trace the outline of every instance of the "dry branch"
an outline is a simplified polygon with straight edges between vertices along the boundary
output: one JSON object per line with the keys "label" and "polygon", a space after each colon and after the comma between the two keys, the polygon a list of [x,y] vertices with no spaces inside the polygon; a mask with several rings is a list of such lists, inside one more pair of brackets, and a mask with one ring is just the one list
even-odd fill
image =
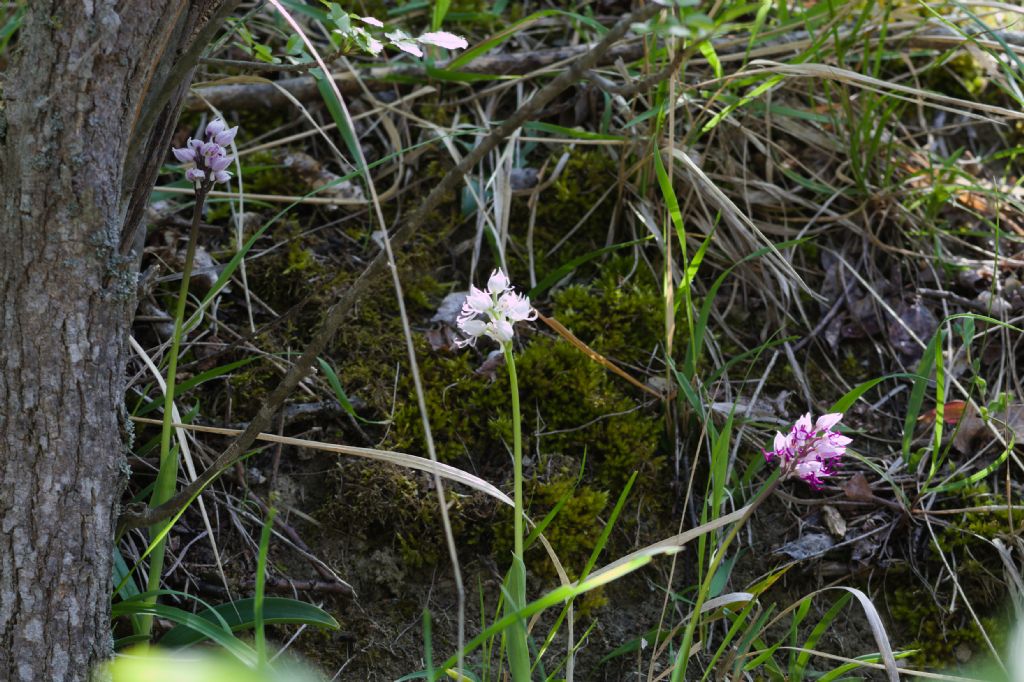
{"label": "dry branch", "polygon": [[[311,76],[302,76],[273,81],[247,75],[193,86],[194,93],[187,99],[185,107],[189,111],[205,111],[208,103],[220,110],[251,109],[273,109],[287,106],[290,102],[281,89],[303,102],[313,101],[320,97],[315,78]],[[579,45],[480,57],[461,69],[458,73],[502,75],[522,75],[579,57],[597,49],[595,45]],[[376,67],[354,73],[347,71],[332,74],[342,95],[362,94],[364,86],[378,91],[392,88],[402,81],[411,80],[421,83],[432,79],[423,66],[397,66],[393,67]],[[644,47],[640,41],[633,41],[605,50],[591,67],[612,64],[617,60],[634,61],[642,56]],[[442,64],[437,68],[444,69],[448,64]]]}

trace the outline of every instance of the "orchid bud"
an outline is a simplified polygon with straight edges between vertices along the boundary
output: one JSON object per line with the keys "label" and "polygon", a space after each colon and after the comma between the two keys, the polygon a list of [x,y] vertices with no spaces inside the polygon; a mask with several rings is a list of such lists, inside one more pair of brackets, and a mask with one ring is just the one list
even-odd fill
{"label": "orchid bud", "polygon": [[503,292],[509,288],[509,279],[501,269],[497,269],[492,272],[488,281],[488,288],[492,293],[497,294]]}
{"label": "orchid bud", "polygon": [[173,148],[172,153],[179,162],[184,163],[195,162],[196,154],[195,150],[189,147],[185,147],[183,148]]}
{"label": "orchid bud", "polygon": [[213,141],[217,144],[226,147],[232,143],[238,131],[238,125],[217,134],[213,137]]}
{"label": "orchid bud", "polygon": [[206,128],[206,137],[211,140],[221,133],[225,131],[227,127],[226,123],[221,118],[216,118],[209,123]]}

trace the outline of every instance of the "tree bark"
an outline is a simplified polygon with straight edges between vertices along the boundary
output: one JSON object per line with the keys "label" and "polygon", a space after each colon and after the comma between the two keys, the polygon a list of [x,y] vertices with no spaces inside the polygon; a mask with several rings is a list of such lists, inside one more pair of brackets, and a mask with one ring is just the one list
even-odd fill
{"label": "tree bark", "polygon": [[118,0],[33,0],[17,38],[16,54],[4,77],[0,102],[0,680],[86,680],[96,662],[112,653],[109,618],[114,523],[126,473],[122,425],[126,336],[134,310],[140,223],[160,163],[166,159],[170,137],[199,52],[237,0],[151,0],[125,3]]}

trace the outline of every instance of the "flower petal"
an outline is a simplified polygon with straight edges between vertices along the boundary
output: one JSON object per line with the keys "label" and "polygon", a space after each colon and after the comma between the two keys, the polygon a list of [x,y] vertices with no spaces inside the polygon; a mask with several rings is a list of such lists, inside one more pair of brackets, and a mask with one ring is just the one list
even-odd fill
{"label": "flower petal", "polygon": [[827,431],[832,429],[843,417],[843,413],[831,413],[820,416],[815,423],[815,429],[818,431]]}
{"label": "flower petal", "polygon": [[488,282],[488,290],[493,294],[499,294],[509,289],[510,284],[507,275],[500,268],[493,271],[490,276]]}
{"label": "flower petal", "polygon": [[215,118],[206,126],[206,134],[207,138],[212,139],[216,137],[219,134],[227,129],[226,123],[221,118]]}
{"label": "flower petal", "polygon": [[233,157],[225,155],[211,157],[207,161],[207,166],[209,170],[216,172],[224,171],[233,161]]}
{"label": "flower petal", "polygon": [[502,312],[513,322],[526,320],[535,318],[536,314],[533,310],[528,298],[511,291],[506,291],[499,299],[497,305],[499,310]]}
{"label": "flower petal", "polygon": [[483,320],[464,318],[459,318],[458,323],[459,329],[465,334],[472,337],[478,337],[484,334],[487,330],[488,325]]}
{"label": "flower petal", "polygon": [[437,46],[448,49],[464,49],[468,47],[468,42],[462,37],[446,32],[430,32],[420,35],[417,39],[418,42]]}
{"label": "flower petal", "polygon": [[208,142],[203,144],[200,151],[203,156],[209,158],[224,155],[226,152],[221,146],[214,142]]}
{"label": "flower petal", "polygon": [[394,46],[403,51],[418,57],[423,57],[423,52],[412,40],[409,35],[400,30],[395,31],[385,33],[385,36],[391,41]]}
{"label": "flower petal", "polygon": [[777,431],[774,441],[774,448],[776,452],[778,452],[787,449],[788,441],[787,437],[783,434]]}
{"label": "flower petal", "polygon": [[514,335],[514,330],[511,323],[503,319],[499,319],[488,325],[489,328],[487,332],[490,337],[502,344],[510,342]]}
{"label": "flower petal", "polygon": [[383,28],[385,24],[380,20],[371,16],[366,16],[364,17],[359,17],[359,20],[365,23],[376,27]]}
{"label": "flower petal", "polygon": [[488,291],[481,290],[471,285],[470,292],[467,296],[463,305],[463,312],[471,311],[475,313],[485,313],[493,306],[493,301]]}

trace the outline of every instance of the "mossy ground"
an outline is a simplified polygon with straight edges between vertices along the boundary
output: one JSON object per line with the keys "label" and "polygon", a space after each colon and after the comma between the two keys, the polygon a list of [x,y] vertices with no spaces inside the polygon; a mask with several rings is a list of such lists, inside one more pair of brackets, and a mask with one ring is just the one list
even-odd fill
{"label": "mossy ground", "polygon": [[[516,348],[524,422],[528,513],[537,521],[564,500],[565,504],[545,533],[569,573],[576,577],[592,552],[615,501],[634,472],[637,481],[603,556],[607,559],[676,532],[679,520],[662,404],[612,374],[538,323],[524,332]],[[337,604],[346,636],[318,635],[301,644],[330,671],[358,654],[358,670],[404,674],[423,648],[418,638],[422,608],[429,607],[435,618],[439,649],[451,650],[453,617],[450,582],[446,544],[430,476],[350,458],[328,462],[291,452],[283,460],[282,474],[302,489],[311,523],[296,522],[317,552],[358,588],[358,601]],[[465,289],[466,256],[450,245],[469,236],[458,196],[453,195],[398,257],[438,457],[508,490],[511,482],[509,383],[502,365],[490,377],[475,373],[490,350],[483,341],[478,350],[433,350],[424,333],[437,306],[447,293]],[[376,251],[368,221],[350,221],[329,229],[308,230],[306,226],[331,222],[319,208],[300,207],[259,244],[268,251],[248,261],[248,286],[263,304],[254,308],[258,324],[286,316],[251,340],[262,352],[282,355],[303,348],[335,294],[349,285]],[[426,455],[419,411],[407,362],[398,308],[389,282],[380,282],[363,298],[324,355],[364,418],[388,422],[378,426],[343,418],[315,424],[313,437]],[[640,378],[663,375],[663,302],[656,282],[627,248],[577,267],[570,285],[544,292],[534,302],[587,344]],[[603,151],[576,149],[533,216],[536,272],[541,277],[577,257],[604,247],[614,230],[614,208],[618,163]],[[453,485],[445,491],[453,530],[470,589],[470,623],[490,617],[494,603],[477,608],[477,594],[495,595],[511,549],[511,511]],[[980,652],[978,633],[967,618],[951,619],[943,607],[916,598],[920,586],[910,574],[892,595],[889,613],[922,648],[922,664],[950,664],[965,644]],[[280,372],[261,359],[201,396],[209,402],[231,401],[233,419],[246,419],[276,383]],[[986,589],[986,578],[999,564],[977,559],[983,548],[963,545],[971,531],[990,538],[1004,526],[999,519],[965,516],[944,536],[976,595]],[[273,157],[249,158],[248,191],[302,194],[304,188]],[[528,281],[525,226],[531,218],[525,198],[514,199],[509,264],[514,282]],[[741,341],[756,340],[764,322],[764,311],[734,310],[725,314]],[[554,584],[554,570],[538,546],[526,555],[534,591]],[[776,562],[767,553],[785,537],[764,522],[756,527],[766,552],[752,567],[751,580]],[[869,380],[872,374],[849,344],[843,348],[837,364],[851,381]],[[814,388],[831,383],[829,364],[811,356],[803,369]],[[767,379],[766,391],[774,393],[795,383],[790,365],[780,362]],[[580,610],[625,631],[596,593]],[[613,586],[617,609],[650,585],[638,579]],[[237,292],[223,303],[221,314],[243,318],[243,297]],[[445,168],[437,161],[425,166],[426,181],[441,176]],[[359,604],[386,604],[385,615],[368,616]],[[795,583],[778,601],[804,595],[806,585]],[[653,624],[660,601],[645,594],[655,616],[634,623]],[[721,350],[728,357],[746,351],[738,342]],[[389,665],[389,651],[401,655],[400,667]],[[330,397],[324,389],[296,400]],[[999,618],[996,600],[984,618]],[[264,468],[269,454],[260,454],[253,463]],[[850,630],[867,642],[865,627]],[[937,568],[936,556],[928,556],[929,571]],[[574,226],[574,237],[555,248]],[[911,633],[910,624],[928,622]]]}
{"label": "mossy ground", "polygon": [[[630,550],[638,537],[654,540],[671,533],[669,480],[661,406],[547,330],[533,324],[516,348],[524,416],[528,511],[537,521],[561,502],[565,504],[545,533],[570,575],[578,575],[593,550],[611,507],[635,471],[638,480],[603,557]],[[403,469],[349,458],[332,462],[286,449],[280,475],[297,489],[317,525],[302,528],[307,541],[358,588],[359,598],[391,603],[383,630],[406,628],[428,603],[430,580],[448,581],[448,556],[431,477]],[[491,378],[474,373],[490,349],[433,350],[423,332],[444,295],[465,288],[459,259],[449,245],[465,231],[455,196],[432,217],[432,224],[398,255],[438,457],[507,489],[511,487],[511,432],[507,374],[501,365]],[[307,230],[325,218],[317,207],[301,207],[271,229],[246,265],[259,333],[251,342],[265,353],[283,354],[305,346],[334,294],[349,285],[375,250],[368,231],[351,222],[333,229]],[[380,282],[360,302],[324,355],[364,417],[387,424],[357,424],[349,419],[315,422],[315,438],[374,445],[425,456],[420,417],[407,365],[398,308],[389,282]],[[663,325],[655,283],[635,274],[631,255],[600,259],[578,269],[572,285],[544,295],[535,302],[595,349],[643,379],[657,357]],[[484,580],[489,600],[511,550],[511,510],[452,485],[446,491],[455,540],[471,580]],[[614,164],[599,152],[576,151],[551,192],[561,198],[541,203],[536,216],[536,253],[550,250],[615,181]],[[233,419],[246,419],[278,381],[280,371],[262,359],[236,371],[225,383],[207,386],[201,399],[217,405],[231,404]],[[536,262],[540,275],[605,244],[613,202],[607,201],[581,223],[573,239]],[[303,191],[273,158],[253,158],[246,183],[250,191]],[[538,545],[527,554],[535,590],[553,585],[556,572]],[[316,636],[302,645],[328,669],[339,664],[341,657]],[[510,266],[514,278],[525,279],[525,234],[512,235]],[[222,303],[221,314],[245,317],[244,299],[238,289]],[[450,642],[449,605],[435,603],[438,637]],[[359,642],[379,638],[374,623],[348,623]],[[598,592],[579,602],[582,612],[599,614],[604,597]],[[253,468],[268,469],[270,453],[249,460]],[[526,199],[513,201],[515,215],[526,216]],[[383,660],[361,662],[369,670],[386,670]],[[348,640],[322,635],[344,650]],[[231,245],[225,240],[219,259],[230,256]],[[427,175],[444,173],[444,168],[432,163]],[[363,244],[364,254],[350,255],[355,244]],[[300,431],[312,425],[300,420],[292,426]]]}

